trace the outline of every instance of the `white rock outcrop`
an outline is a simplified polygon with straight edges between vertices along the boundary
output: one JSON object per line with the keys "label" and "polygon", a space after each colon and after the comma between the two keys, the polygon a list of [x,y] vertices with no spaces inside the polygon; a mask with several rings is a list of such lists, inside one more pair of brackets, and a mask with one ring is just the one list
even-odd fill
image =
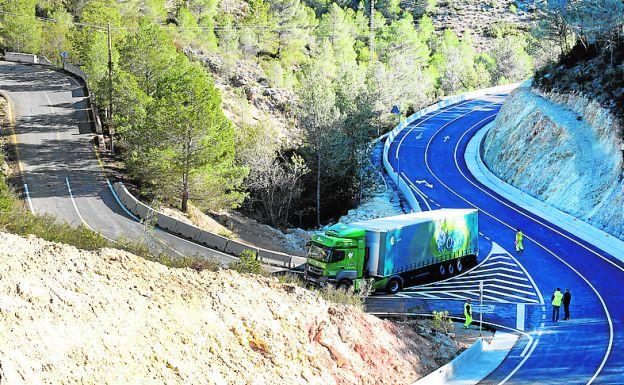
{"label": "white rock outcrop", "polygon": [[498,115],[494,126],[485,139],[484,148],[484,160],[489,169],[502,179],[523,191],[561,210],[590,223],[619,238],[624,240],[624,174],[623,155],[619,148],[622,139],[617,137],[620,128],[615,117],[596,103],[578,95],[566,94],[542,94],[527,88],[520,88],[510,95]]}

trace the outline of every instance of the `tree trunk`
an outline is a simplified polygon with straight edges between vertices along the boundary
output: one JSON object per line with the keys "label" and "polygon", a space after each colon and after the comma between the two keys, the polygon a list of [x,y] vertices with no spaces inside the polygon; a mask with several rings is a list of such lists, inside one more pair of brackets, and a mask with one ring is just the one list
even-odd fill
{"label": "tree trunk", "polygon": [[188,211],[188,203],[189,195],[188,186],[184,186],[182,197],[181,211],[185,213]]}
{"label": "tree trunk", "polygon": [[321,224],[320,215],[320,202],[321,196],[320,198],[321,180],[321,156],[320,152],[317,152],[317,175],[316,202],[317,226],[321,227],[320,226]]}

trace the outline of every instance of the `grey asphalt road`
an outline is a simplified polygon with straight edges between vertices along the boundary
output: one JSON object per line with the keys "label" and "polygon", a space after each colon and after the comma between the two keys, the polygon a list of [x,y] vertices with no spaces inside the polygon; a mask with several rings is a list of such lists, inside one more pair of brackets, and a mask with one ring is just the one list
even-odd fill
{"label": "grey asphalt road", "polygon": [[160,230],[148,230],[140,223],[127,216],[114,198],[105,175],[98,162],[92,144],[92,134],[85,91],[76,79],[63,73],[42,66],[0,62],[0,89],[10,98],[13,108],[19,155],[23,178],[30,196],[29,204],[34,212],[40,214],[47,213],[76,226],[83,224],[111,239],[117,239],[122,236],[130,240],[143,240],[156,252],[164,252],[173,256],[196,255],[215,257],[224,263],[234,260],[234,257],[204,247]]}

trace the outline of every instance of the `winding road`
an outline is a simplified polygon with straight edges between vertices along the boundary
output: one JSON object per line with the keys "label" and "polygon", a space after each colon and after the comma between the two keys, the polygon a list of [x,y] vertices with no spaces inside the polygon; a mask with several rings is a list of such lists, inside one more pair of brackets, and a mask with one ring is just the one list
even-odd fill
{"label": "winding road", "polygon": [[[534,303],[528,302],[521,307],[496,303],[496,299],[483,301],[496,307],[495,311],[483,315],[485,321],[514,328],[520,324],[526,333],[501,366],[481,383],[486,384],[564,384],[568,385],[611,384],[624,384],[624,297],[622,290],[624,279],[624,265],[620,260],[498,195],[477,181],[470,173],[464,159],[467,144],[477,131],[495,119],[506,95],[498,94],[467,100],[428,114],[415,121],[398,135],[390,145],[389,160],[393,168],[406,178],[423,209],[443,207],[459,208],[472,207],[479,209],[482,249],[491,247],[492,239],[505,250],[514,250],[515,228],[521,228],[525,234],[525,251],[513,254],[513,258],[525,269],[543,299]],[[428,309],[450,309],[456,316],[461,314],[463,301],[459,299],[430,298],[425,300],[417,295],[401,295],[401,308],[424,306]],[[569,288],[573,295],[571,321],[551,322],[550,297],[557,287]],[[385,297],[371,298],[369,305],[372,310],[392,310],[397,301]],[[501,286],[508,287],[514,283],[512,279],[499,274]],[[432,296],[433,290],[427,290],[425,294]],[[416,288],[415,293],[422,292],[423,288]]]}
{"label": "winding road", "polygon": [[1,61],[0,66],[0,89],[11,101],[14,116],[19,162],[24,184],[23,188],[29,209],[35,213],[46,213],[77,226],[81,224],[112,240],[122,237],[128,240],[143,240],[155,253],[166,253],[172,255],[197,255],[214,257],[224,263],[234,260],[232,256],[210,249],[160,230],[148,228],[127,215],[118,203],[92,144],[92,133],[85,90],[75,78],[58,71],[38,65],[27,65]]}
{"label": "winding road", "polygon": [[[484,321],[521,331],[523,335],[504,362],[481,383],[486,384],[563,384],[567,385],[624,384],[624,265],[618,259],[498,195],[477,181],[469,172],[463,156],[468,142],[475,132],[494,119],[507,95],[497,94],[464,101],[421,117],[400,133],[391,143],[389,158],[393,168],[406,177],[422,208],[454,207],[459,208],[474,207],[480,210],[482,258],[478,267],[453,281],[408,289],[396,296],[373,296],[369,302],[369,310],[378,311],[416,307],[426,310],[444,308],[461,315],[462,297],[475,295],[474,286],[477,279],[486,279],[490,296],[484,303]],[[12,102],[16,122],[15,129],[27,203],[33,212],[50,214],[76,225],[82,224],[110,238],[146,239],[155,249],[172,253],[211,255],[228,262],[232,257],[203,247],[161,231],[151,232],[127,215],[117,203],[91,143],[91,131],[83,87],[71,77],[45,67],[0,62],[0,88]],[[573,294],[572,321],[550,322],[550,296],[556,287],[569,288]],[[526,235],[525,252],[512,253],[515,228],[521,228]]]}

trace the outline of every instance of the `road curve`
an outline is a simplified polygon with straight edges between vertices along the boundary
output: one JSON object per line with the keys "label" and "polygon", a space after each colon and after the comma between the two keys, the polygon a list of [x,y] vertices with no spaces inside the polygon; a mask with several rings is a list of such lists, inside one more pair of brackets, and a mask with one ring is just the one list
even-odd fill
{"label": "road curve", "polygon": [[[480,209],[480,232],[507,250],[514,250],[514,229],[521,228],[526,235],[525,252],[513,254],[533,278],[538,289],[543,294],[545,305],[527,305],[524,323],[533,341],[513,350],[503,364],[481,383],[486,384],[561,384],[571,385],[608,384],[624,384],[624,296],[620,287],[624,281],[624,265],[616,258],[549,222],[530,213],[480,184],[469,172],[464,160],[464,154],[468,141],[477,131],[495,118],[505,98],[505,94],[486,96],[458,103],[421,117],[400,133],[390,145],[389,160],[394,169],[405,176],[414,189],[422,207],[474,207]],[[569,288],[573,294],[572,321],[550,322],[550,297],[556,287]],[[501,313],[485,314],[483,320],[513,326],[517,320],[514,313],[508,313],[500,306]],[[461,301],[443,305],[455,308],[455,313],[461,313]]]}
{"label": "road curve", "polygon": [[129,217],[122,209],[111,192],[104,170],[100,165],[92,144],[92,133],[85,90],[76,79],[61,72],[42,66],[0,62],[0,89],[11,101],[15,122],[15,132],[18,145],[19,160],[29,207],[36,213],[47,213],[76,226],[82,224],[110,239],[115,240],[122,236],[130,240],[143,240],[157,253],[163,252],[173,256],[186,255],[212,256],[224,263],[236,259],[228,255],[209,249],[160,230],[148,230],[145,226]]}

